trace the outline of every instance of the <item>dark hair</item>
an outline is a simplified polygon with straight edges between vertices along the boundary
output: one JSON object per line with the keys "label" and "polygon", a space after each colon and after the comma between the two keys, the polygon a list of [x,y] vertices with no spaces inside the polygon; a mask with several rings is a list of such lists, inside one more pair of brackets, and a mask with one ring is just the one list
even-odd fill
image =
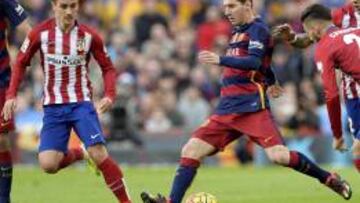
{"label": "dark hair", "polygon": [[326,20],[332,20],[331,12],[330,9],[320,4],[313,4],[305,9],[302,13],[301,18],[301,22],[303,22],[307,19],[309,18],[313,19]]}
{"label": "dark hair", "polygon": [[[244,3],[248,0],[238,0],[239,2]],[[253,6],[253,0],[250,0],[251,6]]]}

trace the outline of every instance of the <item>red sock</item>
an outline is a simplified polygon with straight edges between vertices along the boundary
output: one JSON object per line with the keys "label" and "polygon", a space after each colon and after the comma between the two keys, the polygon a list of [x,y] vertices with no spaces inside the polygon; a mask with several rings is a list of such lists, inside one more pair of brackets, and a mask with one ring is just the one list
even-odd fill
{"label": "red sock", "polygon": [[114,161],[109,157],[107,157],[98,167],[102,173],[105,181],[106,182],[109,189],[111,189],[114,194],[121,203],[131,203],[130,197],[129,196],[127,192],[125,183],[123,179],[123,175],[120,169],[115,161]]}
{"label": "red sock", "polygon": [[77,161],[85,159],[84,158],[84,154],[82,149],[80,148],[76,148],[72,149],[69,149],[68,151],[63,158],[59,165],[60,170],[61,169],[66,167]]}
{"label": "red sock", "polygon": [[354,165],[358,171],[359,173],[360,171],[360,158],[355,159],[353,161]]}

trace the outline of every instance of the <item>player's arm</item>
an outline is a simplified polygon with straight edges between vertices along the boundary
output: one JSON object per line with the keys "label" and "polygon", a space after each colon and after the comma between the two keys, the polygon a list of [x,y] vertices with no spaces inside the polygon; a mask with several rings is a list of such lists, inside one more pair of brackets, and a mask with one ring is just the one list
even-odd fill
{"label": "player's arm", "polygon": [[260,70],[262,63],[262,59],[265,54],[267,44],[270,40],[270,36],[266,29],[259,26],[252,31],[249,35],[250,38],[248,48],[248,56],[219,56],[213,52],[205,51],[200,51],[198,59],[199,57],[200,62],[207,64],[211,64],[224,66],[237,69],[246,70]]}
{"label": "player's arm", "polygon": [[28,21],[26,20],[27,18],[27,14],[24,8],[15,0],[2,0],[2,6],[4,6],[5,7],[1,9],[4,11],[5,15],[9,22],[12,27],[17,27],[21,30],[19,31],[25,31],[23,32],[28,33],[29,32],[31,28]]}
{"label": "player's arm", "polygon": [[26,67],[30,65],[31,60],[33,56],[38,50],[40,46],[40,41],[36,31],[32,30],[28,35],[24,41],[17,55],[15,64],[14,65],[12,69],[11,79],[10,81],[10,85],[7,91],[6,98],[7,99],[12,99],[16,97],[16,94],[24,75],[25,71],[26,71]]}
{"label": "player's arm", "polygon": [[320,53],[321,57],[316,57],[316,63],[317,67],[321,73],[324,89],[327,108],[333,134],[336,139],[341,139],[342,137],[341,111],[341,108],[339,92],[336,77],[335,65],[331,56],[326,53],[322,51],[322,53]]}
{"label": "player's arm", "polygon": [[293,46],[299,48],[306,48],[312,44],[313,42],[308,36],[306,33],[295,33],[294,31],[289,24],[284,24],[275,27],[272,32],[273,37],[278,38],[280,38],[288,42]]}
{"label": "player's arm", "polygon": [[16,98],[17,92],[22,81],[26,70],[26,67],[30,65],[31,60],[34,54],[36,53],[40,46],[40,41],[36,31],[32,30],[28,35],[24,41],[17,55],[15,63],[13,67],[9,87],[6,92],[6,101],[3,108],[2,114],[5,120],[11,119],[14,110],[16,105]]}
{"label": "player's arm", "polygon": [[105,95],[105,97],[101,100],[99,105],[98,106],[98,113],[102,113],[110,109],[115,99],[116,93],[116,71],[107,53],[106,49],[102,40],[101,37],[96,34],[94,34],[91,46],[91,51],[94,57],[98,63],[102,71],[102,75],[104,83]]}

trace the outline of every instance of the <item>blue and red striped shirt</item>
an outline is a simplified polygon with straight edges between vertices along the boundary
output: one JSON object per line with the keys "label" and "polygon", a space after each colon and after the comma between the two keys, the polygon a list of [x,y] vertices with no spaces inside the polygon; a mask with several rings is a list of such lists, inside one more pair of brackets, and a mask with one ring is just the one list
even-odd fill
{"label": "blue and red striped shirt", "polygon": [[6,34],[6,30],[8,30],[10,25],[11,27],[15,27],[23,22],[27,17],[27,15],[24,9],[17,1],[13,0],[1,0],[0,3],[0,88],[7,87],[9,85],[11,68],[10,70],[10,60],[9,55],[7,49]]}
{"label": "blue and red striped shirt", "polygon": [[222,77],[221,92],[220,101],[216,109],[215,113],[220,115],[236,113],[251,112],[255,112],[269,107],[269,103],[265,91],[267,87],[275,82],[275,78],[271,68],[271,59],[273,48],[273,41],[268,26],[260,19],[258,18],[250,23],[234,27],[229,45],[227,51],[226,56],[220,57],[220,65],[224,66]]}

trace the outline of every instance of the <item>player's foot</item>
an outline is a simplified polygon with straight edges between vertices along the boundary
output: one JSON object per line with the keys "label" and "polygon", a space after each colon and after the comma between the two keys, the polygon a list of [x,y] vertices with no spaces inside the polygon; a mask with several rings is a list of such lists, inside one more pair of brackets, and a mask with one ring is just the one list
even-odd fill
{"label": "player's foot", "polygon": [[142,192],[141,195],[140,195],[143,202],[144,203],[170,203],[170,201],[168,201],[165,197],[160,194],[159,194],[156,196],[150,194],[146,192]]}
{"label": "player's foot", "polygon": [[351,198],[352,194],[352,192],[351,187],[347,181],[341,179],[341,178],[338,174],[334,173],[332,173],[330,177],[327,180],[325,184],[331,189],[337,193],[341,196],[346,200],[348,200]]}
{"label": "player's foot", "polygon": [[84,160],[86,161],[87,166],[91,172],[92,171],[96,176],[100,176],[100,171],[96,165],[90,157],[88,153],[84,147],[82,147],[84,156]]}

